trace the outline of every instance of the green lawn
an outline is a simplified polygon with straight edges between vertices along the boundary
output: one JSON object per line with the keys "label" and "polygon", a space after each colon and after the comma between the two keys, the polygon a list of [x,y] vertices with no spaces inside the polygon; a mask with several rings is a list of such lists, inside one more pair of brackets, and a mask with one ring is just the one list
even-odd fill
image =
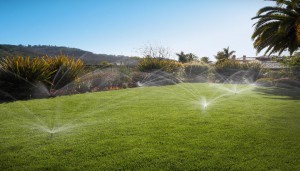
{"label": "green lawn", "polygon": [[[212,86],[208,84],[181,84],[173,86],[140,88],[67,96],[48,99],[21,101],[0,104],[0,170],[159,170],[300,170],[300,90],[294,89],[258,88],[253,86],[239,85],[237,90],[246,90],[238,94],[226,91],[231,85],[222,86],[218,85]],[[205,110],[201,103],[205,96],[206,100],[215,99]]]}

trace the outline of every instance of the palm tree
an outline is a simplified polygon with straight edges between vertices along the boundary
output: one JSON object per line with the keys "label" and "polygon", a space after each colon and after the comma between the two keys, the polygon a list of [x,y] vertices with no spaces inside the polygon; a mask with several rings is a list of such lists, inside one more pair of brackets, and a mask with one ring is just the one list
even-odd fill
{"label": "palm tree", "polygon": [[258,21],[254,24],[255,28],[252,38],[254,41],[254,46],[259,54],[263,49],[266,49],[265,53],[270,55],[273,53],[277,53],[280,55],[283,51],[288,50],[291,56],[300,46],[300,0],[269,0],[276,2],[277,6],[268,6],[263,8],[258,11],[256,16],[251,19],[258,19]]}
{"label": "palm tree", "polygon": [[236,51],[231,51],[230,52],[229,47],[225,48],[223,48],[223,51],[219,51],[215,57],[218,61],[218,62],[222,62],[231,58],[232,58],[232,57],[235,52]]}
{"label": "palm tree", "polygon": [[200,61],[204,63],[209,63],[209,57],[201,57]]}
{"label": "palm tree", "polygon": [[197,56],[192,53],[185,54],[185,53],[181,51],[181,53],[177,53],[176,55],[178,56],[178,61],[183,63],[192,62],[196,60],[197,60]]}
{"label": "palm tree", "polygon": [[178,53],[176,54],[178,57],[178,61],[184,63],[188,62],[188,60],[185,53],[182,51],[180,52],[182,53]]}
{"label": "palm tree", "polygon": [[223,48],[223,50],[224,54],[227,59],[231,58],[232,56],[236,51],[230,51],[228,46],[227,48]]}

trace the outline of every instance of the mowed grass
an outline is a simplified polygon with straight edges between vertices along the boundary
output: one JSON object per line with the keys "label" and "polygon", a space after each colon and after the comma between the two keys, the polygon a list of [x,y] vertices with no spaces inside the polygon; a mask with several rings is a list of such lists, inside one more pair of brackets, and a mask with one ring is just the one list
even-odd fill
{"label": "mowed grass", "polygon": [[[300,94],[298,89],[259,88],[240,84],[237,89],[246,91],[236,94],[225,90],[232,85],[223,85],[212,86],[208,84],[180,84],[172,86],[139,88],[68,96],[46,99],[13,102],[0,104],[0,170],[300,170]],[[216,99],[204,110],[201,104],[202,99]]]}

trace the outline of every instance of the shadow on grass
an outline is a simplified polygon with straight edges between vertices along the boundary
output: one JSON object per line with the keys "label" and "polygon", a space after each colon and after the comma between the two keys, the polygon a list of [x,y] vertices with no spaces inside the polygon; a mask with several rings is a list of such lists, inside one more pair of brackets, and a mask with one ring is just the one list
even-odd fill
{"label": "shadow on grass", "polygon": [[272,87],[258,87],[253,90],[259,93],[263,95],[273,96],[275,97],[269,97],[273,99],[290,100],[300,100],[300,88],[295,88],[297,87],[292,88],[288,88]]}

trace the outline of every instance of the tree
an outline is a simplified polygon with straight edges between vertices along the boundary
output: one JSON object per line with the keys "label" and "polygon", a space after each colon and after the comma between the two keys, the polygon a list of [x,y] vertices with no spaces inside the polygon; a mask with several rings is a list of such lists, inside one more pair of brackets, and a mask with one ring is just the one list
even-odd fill
{"label": "tree", "polygon": [[171,52],[170,54],[170,49],[162,46],[157,46],[155,47],[150,44],[148,45],[147,45],[143,48],[141,49],[141,53],[143,57],[150,58],[154,58],[163,59],[170,58]]}
{"label": "tree", "polygon": [[178,61],[184,63],[186,63],[194,61],[198,59],[198,58],[195,54],[191,53],[186,54],[183,52],[179,53],[178,55],[178,53],[176,54],[178,57]]}
{"label": "tree", "polygon": [[217,62],[222,62],[231,58],[232,58],[232,57],[235,52],[236,51],[231,51],[230,52],[229,47],[225,48],[223,48],[223,51],[219,51],[215,57],[217,60]]}
{"label": "tree", "polygon": [[271,55],[273,53],[277,53],[280,55],[283,51],[288,50],[291,56],[298,49],[300,45],[300,0],[269,0],[276,2],[276,6],[268,6],[263,8],[258,11],[256,16],[252,18],[252,20],[257,19],[259,20],[254,24],[255,28],[252,38],[254,41],[253,45],[259,54],[263,49],[266,49],[265,54]]}
{"label": "tree", "polygon": [[204,63],[209,63],[209,57],[203,57],[199,60]]}
{"label": "tree", "polygon": [[198,59],[198,58],[195,54],[191,53],[187,54],[188,63],[189,62],[197,61]]}
{"label": "tree", "polygon": [[176,54],[178,57],[178,61],[182,63],[187,63],[188,61],[187,56],[186,58],[186,53],[185,55],[183,51],[180,52],[182,53],[178,53]]}

